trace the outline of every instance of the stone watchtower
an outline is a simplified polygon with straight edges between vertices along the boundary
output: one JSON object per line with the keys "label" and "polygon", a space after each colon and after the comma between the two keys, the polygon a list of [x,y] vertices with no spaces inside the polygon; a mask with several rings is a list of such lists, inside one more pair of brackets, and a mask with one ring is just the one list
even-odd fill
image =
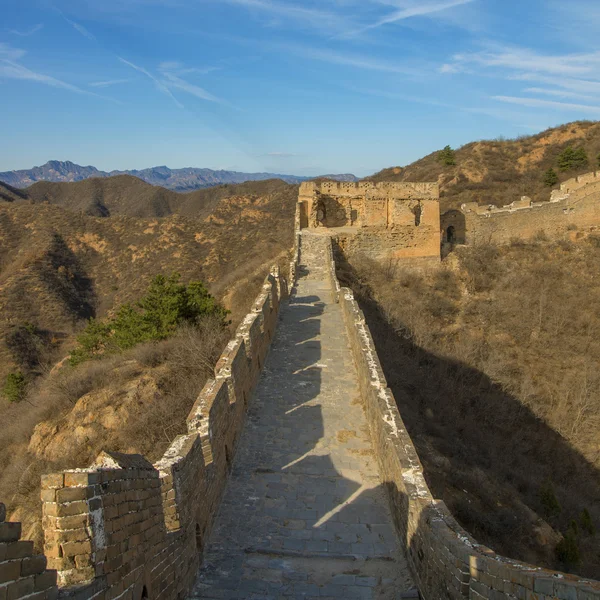
{"label": "stone watchtower", "polygon": [[394,259],[404,262],[410,260],[410,266],[440,262],[440,228],[439,187],[437,183],[360,182],[356,183],[325,181],[321,182],[306,182],[301,184],[299,196],[300,210],[300,223],[302,227],[329,234],[336,238],[342,249],[361,253],[379,261]]}

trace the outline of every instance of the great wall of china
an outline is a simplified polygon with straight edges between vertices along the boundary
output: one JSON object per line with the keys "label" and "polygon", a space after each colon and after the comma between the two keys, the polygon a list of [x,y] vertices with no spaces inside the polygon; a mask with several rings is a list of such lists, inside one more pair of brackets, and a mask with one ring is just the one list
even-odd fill
{"label": "great wall of china", "polygon": [[[72,598],[81,600],[285,597],[391,598],[417,587],[423,599],[600,600],[600,583],[510,560],[477,543],[429,491],[419,459],[385,379],[364,315],[349,289],[340,288],[336,275],[331,239],[346,236],[346,246],[360,233],[358,245],[377,256],[382,247],[361,230],[368,221],[377,232],[405,238],[411,251],[399,257],[439,261],[440,215],[436,216],[437,186],[430,184],[332,184],[335,188],[302,187],[296,215],[296,232],[289,284],[275,268],[268,277],[251,313],[241,323],[188,417],[188,433],[177,438],[160,461],[153,465],[141,456],[102,453],[91,468],[43,476],[42,491],[45,556],[34,556],[32,543],[21,539],[20,524],[7,521],[4,506],[0,504],[0,600]],[[528,228],[535,233],[546,223],[550,233],[568,232],[570,226],[599,227],[600,176],[594,174],[566,182],[546,206],[515,206],[485,211],[465,206],[460,213],[477,224],[502,220],[505,237],[521,235],[515,216],[535,215]],[[423,227],[424,249],[406,229]],[[316,226],[328,214],[342,220]],[[439,256],[430,252],[434,228]],[[469,231],[489,232],[485,223]]]}

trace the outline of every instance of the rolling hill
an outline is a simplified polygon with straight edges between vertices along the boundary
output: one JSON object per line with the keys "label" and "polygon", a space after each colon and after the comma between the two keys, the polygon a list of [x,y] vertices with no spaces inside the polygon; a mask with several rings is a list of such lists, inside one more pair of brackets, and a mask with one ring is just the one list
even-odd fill
{"label": "rolling hill", "polygon": [[[511,140],[476,141],[465,145],[455,151],[455,165],[446,166],[440,162],[437,151],[407,166],[387,168],[366,179],[373,181],[436,181],[440,183],[442,211],[459,207],[462,203],[474,201],[484,205],[488,204],[505,205],[526,195],[537,201],[549,200],[551,187],[544,185],[544,174],[553,167],[561,182],[576,175],[590,171],[597,167],[600,150],[600,122],[581,121],[562,125],[531,136],[526,136]],[[568,146],[585,149],[589,164],[566,171],[560,171],[557,158]]]}

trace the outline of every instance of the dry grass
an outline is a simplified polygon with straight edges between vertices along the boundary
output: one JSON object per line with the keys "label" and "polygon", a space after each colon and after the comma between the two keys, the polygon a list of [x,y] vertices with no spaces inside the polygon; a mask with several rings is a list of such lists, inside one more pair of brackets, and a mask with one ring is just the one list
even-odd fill
{"label": "dry grass", "polygon": [[[597,367],[600,361],[600,250],[588,241],[572,244],[527,241],[506,247],[466,248],[446,261],[440,270],[426,277],[397,271],[392,279],[388,270],[356,255],[340,272],[341,278],[357,292],[375,339],[388,381],[425,467],[426,478],[435,496],[443,498],[458,519],[475,537],[505,555],[554,568],[570,569],[587,576],[600,578],[600,536],[579,531],[580,562],[576,565],[560,564],[553,550],[559,538],[586,508],[600,530],[600,376]],[[550,481],[562,510],[559,515],[549,515],[541,494]]]}
{"label": "dry grass", "polygon": [[[0,429],[0,493],[10,512],[16,511],[15,517],[23,521],[26,537],[35,541],[38,550],[42,543],[40,492],[40,474],[64,469],[86,467],[102,449],[144,454],[151,460],[157,460],[176,436],[186,431],[186,417],[213,368],[231,333],[228,329],[223,329],[216,319],[204,319],[198,327],[184,327],[172,338],[163,342],[140,346],[122,355],[98,361],[90,361],[74,368],[65,366],[57,372],[40,379],[29,391],[27,400],[18,404],[0,406],[0,419],[13,425]],[[145,374],[157,380],[157,393],[134,398],[127,406],[124,419],[117,427],[109,428],[91,440],[77,438],[69,418],[81,399],[88,398],[90,412],[102,407],[103,392],[116,397],[133,381]],[[41,423],[51,423],[62,440],[60,459],[51,460],[29,445],[35,426]]]}

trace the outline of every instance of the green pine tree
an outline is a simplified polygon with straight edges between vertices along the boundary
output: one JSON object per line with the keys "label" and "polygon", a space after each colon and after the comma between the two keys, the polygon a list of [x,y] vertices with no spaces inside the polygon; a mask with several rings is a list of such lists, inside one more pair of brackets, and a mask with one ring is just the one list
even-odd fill
{"label": "green pine tree", "polygon": [[23,400],[25,396],[26,386],[26,380],[24,375],[20,372],[16,372],[14,373],[9,373],[6,377],[2,392],[3,396],[10,402],[19,402]]}
{"label": "green pine tree", "polygon": [[585,149],[581,147],[576,150],[569,146],[558,156],[558,165],[561,171],[567,171],[573,169],[580,169],[588,166],[589,162]]}
{"label": "green pine tree", "polygon": [[202,282],[192,282],[186,286],[180,283],[180,275],[176,273],[168,277],[159,274],[152,281],[145,296],[135,305],[127,304],[121,306],[113,319],[103,322],[91,319],[86,328],[77,338],[78,346],[71,352],[70,363],[75,365],[91,358],[95,358],[129,349],[140,343],[165,339],[174,334],[178,326],[185,322],[195,325],[201,317],[216,316],[226,325],[225,319],[228,313],[208,291]]}
{"label": "green pine tree", "polygon": [[559,178],[557,174],[554,170],[555,169],[550,168],[546,172],[544,176],[544,185],[551,187],[555,186],[559,181]]}
{"label": "green pine tree", "polygon": [[443,150],[439,152],[438,159],[443,165],[447,166],[451,166],[456,165],[455,155],[455,151],[454,151],[449,144]]}

